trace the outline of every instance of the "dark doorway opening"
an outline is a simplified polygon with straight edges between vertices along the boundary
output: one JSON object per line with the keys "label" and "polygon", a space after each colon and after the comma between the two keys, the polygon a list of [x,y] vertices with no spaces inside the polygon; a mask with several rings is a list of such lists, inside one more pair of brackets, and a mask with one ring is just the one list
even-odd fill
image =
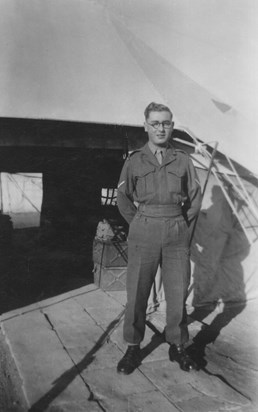
{"label": "dark doorway opening", "polygon": [[1,257],[0,268],[1,285],[0,300],[0,314],[56,295],[93,282],[93,272],[92,249],[93,241],[99,221],[106,219],[117,221],[119,225],[124,224],[115,204],[103,204],[101,197],[103,188],[115,189],[123,162],[123,152],[120,150],[104,149],[41,147],[33,147],[2,147],[0,157],[0,171],[11,173],[24,172],[35,172],[42,173],[43,179],[43,197],[40,222],[40,227],[35,228],[13,229],[8,216],[1,216],[0,226],[6,229],[1,231],[0,244],[0,253]]}

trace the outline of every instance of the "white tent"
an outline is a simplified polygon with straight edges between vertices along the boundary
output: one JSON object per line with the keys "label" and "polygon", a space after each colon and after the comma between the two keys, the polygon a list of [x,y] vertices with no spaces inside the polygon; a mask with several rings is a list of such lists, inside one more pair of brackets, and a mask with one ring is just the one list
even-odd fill
{"label": "white tent", "polygon": [[176,126],[188,129],[191,134],[204,141],[219,141],[219,149],[249,169],[253,173],[258,173],[257,126],[258,92],[258,46],[257,42],[258,6],[256,0],[213,0],[208,2],[204,0],[132,0],[128,1],[114,0],[36,0],[29,2],[18,0],[0,0],[0,54],[1,58],[0,77],[0,116],[78,120],[88,122],[139,125],[143,122],[143,110],[150,101],[159,101],[167,103],[172,107],[177,121]]}
{"label": "white tent", "polygon": [[[151,101],[162,102],[169,105],[174,112],[177,128],[185,129],[192,136],[208,143],[215,141],[219,143],[218,149],[250,171],[245,177],[249,178],[258,175],[257,117],[258,103],[258,4],[256,0],[129,0],[36,0],[29,2],[18,0],[0,0],[0,116],[8,117],[67,120],[111,124],[142,125],[144,108]],[[241,235],[239,254],[242,258],[238,263],[242,284],[249,290],[240,296],[236,293],[239,283],[235,281],[232,262],[236,262],[236,255],[230,254],[236,244],[240,232],[233,221],[227,241],[229,248],[224,250],[220,286],[231,284],[235,285],[223,299],[238,299],[251,298],[258,295],[257,279],[258,265],[255,253],[257,241],[251,247]],[[199,242],[210,240],[218,227],[211,208],[212,188],[215,184],[211,178],[203,206],[209,221],[209,230]],[[202,286],[203,273],[212,270],[208,284],[212,285],[218,276],[218,267],[199,267],[199,275],[195,270],[194,275]],[[211,249],[206,256],[196,253],[195,264],[202,261],[210,264]],[[257,189],[254,184],[247,188],[257,208]],[[219,216],[223,217],[226,207],[221,200]],[[257,229],[253,226],[248,228],[253,234]],[[210,299],[219,299],[220,291]],[[197,296],[207,291],[206,285]],[[225,234],[225,228],[221,228],[220,234]]]}

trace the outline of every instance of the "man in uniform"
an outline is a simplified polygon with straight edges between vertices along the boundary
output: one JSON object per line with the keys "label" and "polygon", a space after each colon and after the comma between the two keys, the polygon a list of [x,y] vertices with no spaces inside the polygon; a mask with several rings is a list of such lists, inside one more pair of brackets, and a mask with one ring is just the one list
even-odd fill
{"label": "man in uniform", "polygon": [[124,322],[124,338],[128,345],[127,351],[117,366],[117,372],[128,375],[140,364],[140,344],[144,337],[147,302],[159,264],[161,269],[167,306],[165,336],[166,340],[170,345],[170,360],[177,360],[182,369],[188,371],[196,366],[186,353],[184,345],[188,340],[188,334],[185,303],[190,279],[190,269],[189,246],[190,235],[189,226],[196,216],[200,208],[201,198],[200,185],[193,164],[186,153],[173,147],[169,141],[173,130],[172,111],[166,106],[155,103],[150,103],[145,110],[145,120],[144,127],[149,140],[144,147],[133,152],[126,161],[122,170],[118,186],[117,200],[119,211],[129,224],[128,245],[127,292],[127,303]]}

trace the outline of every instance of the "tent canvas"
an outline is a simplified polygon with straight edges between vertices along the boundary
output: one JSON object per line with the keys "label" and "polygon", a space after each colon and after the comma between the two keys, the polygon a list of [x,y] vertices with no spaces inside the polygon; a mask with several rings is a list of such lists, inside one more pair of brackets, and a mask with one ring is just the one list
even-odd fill
{"label": "tent canvas", "polygon": [[[36,0],[32,2],[21,2],[17,0],[0,0],[0,37],[1,68],[0,75],[0,112],[2,116],[55,119],[118,124],[141,125],[143,120],[142,113],[147,104],[153,100],[170,104],[175,114],[177,127],[188,128],[191,134],[204,141],[218,140],[220,149],[254,173],[258,174],[257,143],[256,133],[257,125],[256,115],[258,106],[256,90],[258,86],[257,3],[253,0],[226,0],[222,6],[220,1],[190,0],[148,0],[123,2],[116,0],[105,1],[101,0]],[[248,142],[242,151],[243,142]]]}
{"label": "tent canvas", "polygon": [[[257,2],[250,0],[225,0],[222,5],[221,1],[191,0],[147,0],[122,2],[118,0],[36,0],[32,2],[22,2],[18,0],[0,0],[0,51],[1,59],[0,82],[0,114],[5,117],[69,120],[96,123],[140,126],[143,121],[143,110],[150,101],[157,101],[170,105],[175,115],[176,127],[186,130],[192,136],[208,143],[218,141],[220,150],[246,169],[245,183],[250,184],[249,191],[257,208],[257,184],[253,178],[258,174],[257,127],[256,116],[258,105],[256,89],[258,85]],[[238,245],[238,236],[241,232],[241,262],[231,250],[229,239],[225,234],[229,228],[222,227],[219,235],[226,239],[223,252],[228,254],[219,284],[222,288],[226,281],[226,273],[231,269],[228,284],[235,285],[225,300],[257,297],[257,259],[254,251],[257,246],[257,241],[251,246],[247,244],[242,232],[232,224],[229,238]],[[219,190],[215,189],[219,208],[213,208],[215,180],[211,179],[203,206],[208,234],[201,231],[205,239],[210,241],[218,227],[216,219],[228,213],[228,206]],[[234,279],[235,263],[242,272],[245,293],[236,294],[240,279]],[[214,264],[204,291],[217,279],[219,268]],[[202,245],[206,241],[200,238],[196,262],[205,261]],[[212,246],[206,256],[214,256]],[[254,226],[248,228],[253,234],[256,230]],[[194,276],[201,278],[194,267]],[[202,301],[202,289],[197,298]],[[254,183],[249,183],[252,177]],[[205,293],[206,301],[209,295]]]}
{"label": "tent canvas", "polygon": [[[253,241],[252,245],[241,227],[237,218],[226,199],[215,177],[211,175],[208,182],[197,223],[191,247],[192,267],[192,292],[188,298],[188,303],[197,306],[220,301],[227,303],[244,301],[258,297],[258,269],[257,250],[258,223],[256,218],[251,215],[250,211],[233,189],[229,194],[235,204],[249,236]],[[252,194],[251,197],[257,206],[258,198],[258,187],[248,183],[248,191]],[[207,173],[205,169],[196,168],[202,187],[203,187]]]}

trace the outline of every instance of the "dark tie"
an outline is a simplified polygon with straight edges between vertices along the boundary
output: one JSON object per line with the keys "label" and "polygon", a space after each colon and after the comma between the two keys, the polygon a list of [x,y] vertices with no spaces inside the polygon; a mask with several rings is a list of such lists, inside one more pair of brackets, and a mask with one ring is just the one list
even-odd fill
{"label": "dark tie", "polygon": [[163,157],[163,151],[161,149],[157,149],[159,150],[156,150],[155,155],[160,165],[161,163],[162,165]]}

